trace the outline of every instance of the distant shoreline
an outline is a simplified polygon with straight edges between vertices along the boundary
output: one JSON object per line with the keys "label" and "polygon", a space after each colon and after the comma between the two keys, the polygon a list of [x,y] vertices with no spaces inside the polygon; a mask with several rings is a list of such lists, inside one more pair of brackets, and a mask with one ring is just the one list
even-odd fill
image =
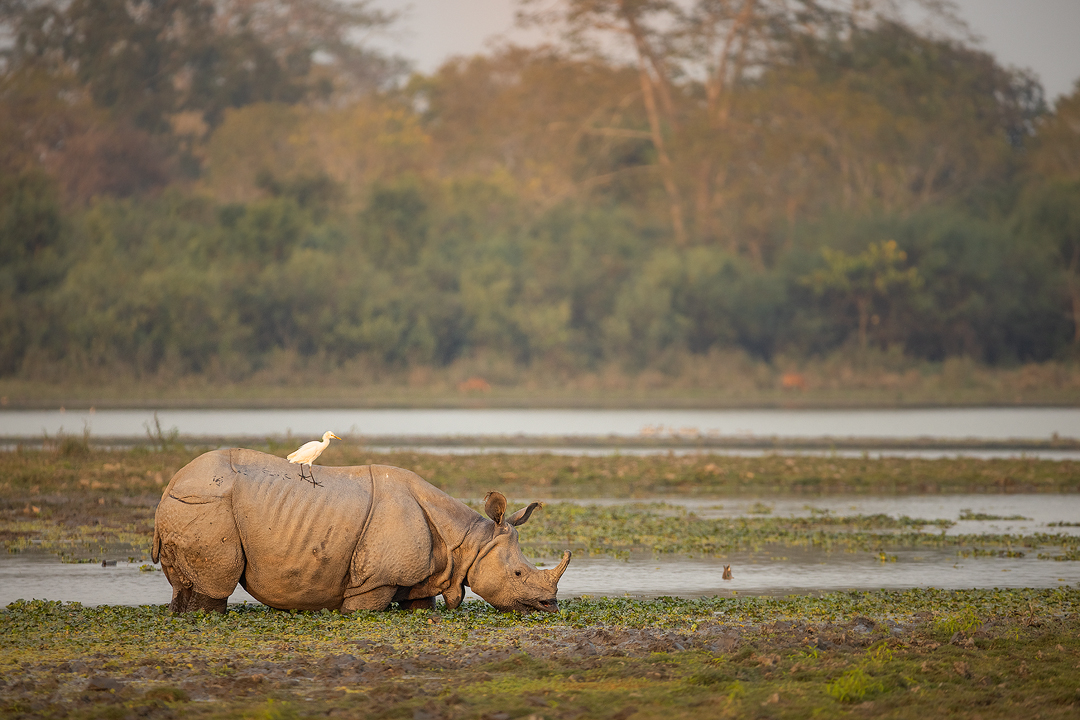
{"label": "distant shoreline", "polygon": [[792,395],[762,393],[755,397],[725,397],[705,392],[695,395],[680,393],[585,395],[524,394],[510,391],[477,397],[447,393],[426,394],[419,391],[380,394],[343,392],[333,396],[312,396],[299,388],[288,394],[274,388],[263,394],[249,391],[216,395],[170,396],[151,397],[95,396],[79,392],[41,396],[11,395],[0,406],[0,411],[33,410],[165,410],[192,409],[199,410],[324,409],[347,410],[398,409],[481,409],[628,410],[651,409],[692,410],[870,410],[907,409],[1080,407],[1080,391],[1049,389],[1010,400],[1006,397],[971,393],[970,397],[940,400],[920,396],[888,398],[885,393],[865,392]]}
{"label": "distant shoreline", "polygon": [[[1047,439],[967,440],[929,438],[823,437],[742,437],[720,436],[672,437],[580,436],[472,435],[435,436],[421,435],[373,435],[353,436],[342,433],[345,439],[361,447],[439,450],[476,449],[480,451],[554,450],[567,449],[621,451],[698,451],[704,453],[712,451],[768,451],[785,452],[872,451],[876,452],[901,451],[1029,451],[1033,452],[1056,451],[1067,452],[1080,450],[1080,439],[1070,438]],[[262,447],[269,441],[287,441],[286,433],[265,435],[178,435],[171,441],[189,447]],[[89,447],[118,448],[154,444],[146,435],[138,436],[89,436],[86,441]],[[33,446],[59,439],[26,435],[0,438],[0,451],[5,446]]]}

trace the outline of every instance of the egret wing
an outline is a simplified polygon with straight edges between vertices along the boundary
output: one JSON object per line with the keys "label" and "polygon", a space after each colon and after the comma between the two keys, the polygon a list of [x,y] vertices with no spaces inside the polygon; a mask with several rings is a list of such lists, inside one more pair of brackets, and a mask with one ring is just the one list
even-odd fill
{"label": "egret wing", "polygon": [[299,462],[307,462],[310,457],[320,448],[321,443],[317,441],[310,441],[286,457],[289,461],[294,463]]}

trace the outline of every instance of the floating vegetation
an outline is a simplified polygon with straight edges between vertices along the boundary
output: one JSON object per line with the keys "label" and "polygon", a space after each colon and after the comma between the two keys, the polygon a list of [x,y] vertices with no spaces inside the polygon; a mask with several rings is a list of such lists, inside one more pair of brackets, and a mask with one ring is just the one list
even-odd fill
{"label": "floating vegetation", "polygon": [[[673,495],[703,497],[814,497],[839,494],[868,495],[1005,492],[1080,492],[1080,461],[1027,458],[881,458],[769,455],[746,457],[705,453],[679,456],[652,455],[572,456],[542,453],[488,453],[469,455],[370,451],[361,446],[345,443],[331,446],[319,460],[326,465],[388,464],[408,468],[456,497],[480,497],[493,488],[507,495],[567,498],[634,498]],[[86,455],[65,456],[54,450],[28,450],[0,453],[0,495],[18,500],[20,509],[30,500],[44,512],[52,512],[61,498],[83,504],[105,499],[107,508],[113,497],[138,498],[153,507],[164,485],[176,471],[207,448],[180,449],[166,442],[160,452],[141,447],[126,451],[90,449]],[[274,445],[257,448],[283,455],[293,448]],[[51,498],[42,506],[36,498]]]}
{"label": "floating vegetation", "polygon": [[30,551],[44,552],[57,555],[63,563],[87,563],[100,562],[109,554],[128,555],[133,549],[140,558],[149,558],[153,527],[149,523],[97,524],[84,524],[72,525],[52,523],[47,520],[13,520],[0,516],[0,547],[12,554]]}
{"label": "floating vegetation", "polygon": [[977,513],[973,512],[969,509],[961,509],[959,520],[964,521],[1030,521],[1031,519],[1024,516],[1018,515],[1003,516],[983,513]]}
{"label": "floating vegetation", "polygon": [[861,551],[877,553],[884,561],[895,561],[895,556],[885,552],[883,544],[893,548],[957,548],[961,557],[1024,557],[1027,551],[1042,548],[1061,548],[1066,554],[1080,552],[1080,537],[1060,534],[982,534],[946,535],[944,531],[955,524],[946,520],[931,520],[881,514],[842,516],[823,513],[797,518],[759,517],[704,519],[678,506],[661,504],[595,505],[551,503],[519,529],[522,545],[530,552],[555,553],[563,548],[595,554],[625,555],[631,551],[718,557],[737,551],[760,549],[765,546],[798,547],[830,551]]}
{"label": "floating vegetation", "polygon": [[0,612],[0,698],[5,716],[188,718],[281,717],[438,717],[453,720],[482,717],[681,717],[836,717],[855,704],[863,716],[936,717],[946,708],[951,717],[975,719],[992,699],[1002,710],[1021,716],[1072,717],[1080,684],[1080,587],[1045,590],[842,592],[820,597],[661,599],[650,601],[615,598],[564,601],[558,613],[525,615],[497,612],[485,603],[469,601],[456,610],[375,613],[281,612],[258,606],[232,606],[227,613],[172,615],[164,606],[85,607],[73,602],[18,601]]}

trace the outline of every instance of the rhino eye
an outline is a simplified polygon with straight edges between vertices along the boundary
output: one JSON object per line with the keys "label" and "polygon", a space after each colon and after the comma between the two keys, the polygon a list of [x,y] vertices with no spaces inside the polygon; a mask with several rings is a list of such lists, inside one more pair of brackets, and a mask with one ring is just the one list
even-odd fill
{"label": "rhino eye", "polygon": [[522,571],[518,570],[516,572],[515,570],[515,575],[520,577],[521,576],[521,572]]}

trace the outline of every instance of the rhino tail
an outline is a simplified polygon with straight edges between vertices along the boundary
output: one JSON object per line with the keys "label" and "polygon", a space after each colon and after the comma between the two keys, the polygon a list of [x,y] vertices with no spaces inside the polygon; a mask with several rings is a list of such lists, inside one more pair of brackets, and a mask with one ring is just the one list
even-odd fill
{"label": "rhino tail", "polygon": [[151,558],[154,563],[158,563],[159,561],[162,544],[160,533],[155,522],[154,535],[151,550]]}

